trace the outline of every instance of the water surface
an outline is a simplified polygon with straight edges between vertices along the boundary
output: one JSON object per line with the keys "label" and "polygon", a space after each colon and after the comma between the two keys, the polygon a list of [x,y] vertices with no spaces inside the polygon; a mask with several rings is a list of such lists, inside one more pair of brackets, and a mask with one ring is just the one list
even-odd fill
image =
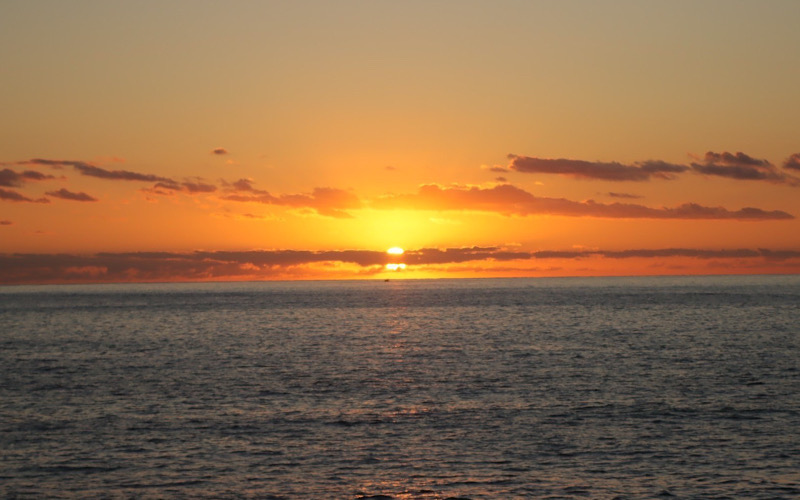
{"label": "water surface", "polygon": [[308,498],[551,498],[797,498],[800,486],[800,276],[750,277],[606,278],[181,284],[0,287],[0,496],[27,498],[121,497]]}

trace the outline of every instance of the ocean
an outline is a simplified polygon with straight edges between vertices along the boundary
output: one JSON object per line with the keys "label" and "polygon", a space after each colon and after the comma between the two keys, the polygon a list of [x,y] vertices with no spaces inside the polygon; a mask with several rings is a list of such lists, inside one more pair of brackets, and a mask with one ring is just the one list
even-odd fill
{"label": "ocean", "polygon": [[354,281],[28,286],[0,286],[0,498],[512,499],[519,498],[800,498],[800,276],[680,277]]}

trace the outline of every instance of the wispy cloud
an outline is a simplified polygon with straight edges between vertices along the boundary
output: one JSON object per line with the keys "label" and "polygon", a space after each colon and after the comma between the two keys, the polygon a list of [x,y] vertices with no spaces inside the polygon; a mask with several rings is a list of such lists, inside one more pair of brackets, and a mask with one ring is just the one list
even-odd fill
{"label": "wispy cloud", "polygon": [[312,210],[321,215],[337,218],[353,218],[348,210],[362,208],[364,203],[354,194],[345,190],[325,187],[313,189],[311,194],[287,194],[273,195],[266,191],[254,189],[251,181],[247,179],[241,179],[232,184],[240,193],[225,195],[221,199],[240,202],[250,202]]}
{"label": "wispy cloud", "polygon": [[0,186],[9,187],[20,187],[24,185],[24,183],[31,181],[40,181],[54,179],[54,176],[41,173],[37,171],[29,170],[21,172],[17,172],[11,169],[7,168],[0,171]]}
{"label": "wispy cloud", "polygon": [[86,193],[82,192],[72,192],[63,188],[57,191],[50,191],[45,193],[46,195],[67,200],[85,202],[95,202],[99,200],[91,196]]}
{"label": "wispy cloud", "polygon": [[710,151],[705,154],[701,163],[692,163],[691,167],[696,172],[704,175],[724,177],[730,179],[752,181],[764,181],[777,184],[785,184],[793,186],[800,186],[800,178],[782,172],[766,160],[754,158],[741,152],[733,153],[726,152],[718,153]]}
{"label": "wispy cloud", "polygon": [[152,187],[155,189],[164,189],[172,191],[180,191],[192,194],[205,193],[212,193],[217,191],[217,186],[199,181],[194,182],[188,181],[183,182],[171,181],[169,182],[161,182],[157,183]]}
{"label": "wispy cloud", "polygon": [[800,153],[795,153],[785,160],[783,167],[787,169],[800,171]]}
{"label": "wispy cloud", "polygon": [[687,203],[671,208],[653,208],[637,204],[621,203],[604,204],[592,200],[584,201],[574,201],[562,198],[538,197],[524,190],[508,184],[486,188],[471,186],[452,186],[424,185],[414,194],[387,195],[372,201],[371,207],[379,209],[414,209],[444,211],[476,211],[491,212],[509,215],[555,215],[564,216],[632,219],[703,219],[726,220],[782,220],[795,218],[791,214],[776,210],[770,211],[749,207],[738,210],[731,210],[721,207],[708,207],[694,203]]}
{"label": "wispy cloud", "polygon": [[224,148],[216,148],[211,151],[211,154],[216,155],[226,155],[228,154],[228,150]]}
{"label": "wispy cloud", "polygon": [[0,188],[0,200],[16,202],[44,203],[50,203],[50,199],[44,198],[32,199],[17,192],[12,190],[8,190]]}
{"label": "wispy cloud", "polygon": [[508,168],[514,171],[528,173],[554,174],[581,179],[590,179],[612,181],[647,181],[651,179],[674,179],[676,175],[689,170],[687,166],[652,160],[628,165],[616,162],[594,162],[571,159],[547,159],[509,154],[510,163]]}
{"label": "wispy cloud", "polygon": [[233,192],[242,192],[260,194],[268,194],[268,192],[264,190],[256,189],[253,185],[254,181],[249,178],[242,178],[230,183],[222,179],[222,183],[226,190]]}
{"label": "wispy cloud", "polygon": [[[653,179],[674,179],[686,172],[693,172],[704,175],[747,181],[762,181],[793,186],[800,186],[800,178],[783,172],[766,160],[758,159],[741,152],[734,153],[709,151],[700,159],[687,165],[671,163],[659,160],[651,160],[629,164],[614,162],[595,162],[572,159],[548,159],[510,154],[509,170],[527,173],[552,174],[575,178],[611,181],[647,181]],[[800,153],[792,156],[784,162],[784,169],[800,170]]]}
{"label": "wispy cloud", "polygon": [[36,158],[19,163],[22,164],[47,165],[56,168],[62,168],[66,166],[71,166],[82,175],[109,180],[156,182],[176,182],[169,178],[152,174],[146,174],[125,170],[109,170],[81,161],[59,160],[42,159]]}
{"label": "wispy cloud", "polygon": [[450,248],[444,249],[426,248],[408,251],[403,254],[403,261],[410,265],[431,264],[454,263],[489,260],[496,261],[503,261],[525,259],[530,259],[532,255],[528,252],[510,251],[496,247],[471,247],[469,248]]}
{"label": "wispy cloud", "polygon": [[0,220],[0,225],[6,226],[11,225],[13,225],[13,222],[9,220]]}
{"label": "wispy cloud", "polygon": [[643,198],[642,196],[633,194],[616,192],[608,192],[607,195],[613,198],[630,199],[639,199]]}

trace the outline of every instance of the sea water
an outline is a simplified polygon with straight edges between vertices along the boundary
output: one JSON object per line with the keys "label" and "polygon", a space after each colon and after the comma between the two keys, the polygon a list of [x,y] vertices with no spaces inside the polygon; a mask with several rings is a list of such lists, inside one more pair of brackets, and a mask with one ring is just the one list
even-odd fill
{"label": "sea water", "polygon": [[398,498],[800,498],[800,276],[712,277],[296,282],[0,287],[0,498]]}

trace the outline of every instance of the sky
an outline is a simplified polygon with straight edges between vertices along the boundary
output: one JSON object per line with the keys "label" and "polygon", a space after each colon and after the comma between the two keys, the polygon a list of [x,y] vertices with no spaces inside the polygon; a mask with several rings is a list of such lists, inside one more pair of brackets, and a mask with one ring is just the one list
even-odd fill
{"label": "sky", "polygon": [[[206,1],[4,0],[0,6],[0,284],[156,281],[800,273],[800,64],[800,2],[793,0],[515,1]],[[402,256],[385,252],[391,246],[406,249]]]}

